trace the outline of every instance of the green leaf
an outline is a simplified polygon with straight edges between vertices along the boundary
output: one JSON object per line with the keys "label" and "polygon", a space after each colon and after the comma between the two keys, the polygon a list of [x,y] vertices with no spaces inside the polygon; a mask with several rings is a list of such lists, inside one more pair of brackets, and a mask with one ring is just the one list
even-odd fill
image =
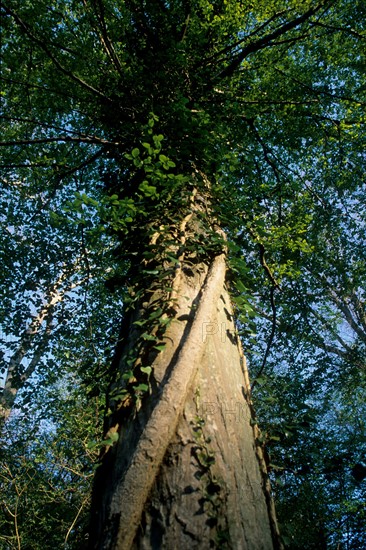
{"label": "green leaf", "polygon": [[162,343],[164,344],[155,345],[154,348],[155,349],[159,351],[163,351],[166,347],[166,343]]}
{"label": "green leaf", "polygon": [[102,441],[101,441],[100,445],[103,446],[113,446],[113,444],[117,442],[119,438],[119,436],[118,432],[113,432],[108,438]]}
{"label": "green leaf", "polygon": [[142,326],[146,324],[147,322],[148,324],[148,319],[141,319],[143,320],[138,320],[133,322],[133,325],[140,326]]}
{"label": "green leaf", "polygon": [[134,390],[137,392],[141,392],[145,393],[149,390],[149,386],[146,384],[141,383],[140,385],[134,386]]}
{"label": "green leaf", "polygon": [[145,332],[141,336],[144,340],[149,341],[155,341],[157,340],[156,336],[151,335]]}
{"label": "green leaf", "polygon": [[159,317],[163,314],[163,312],[162,308],[159,308],[149,314],[149,320],[151,320],[155,319]]}
{"label": "green leaf", "polygon": [[140,367],[141,372],[146,373],[144,374],[150,375],[152,371],[152,368],[149,366],[145,367]]}

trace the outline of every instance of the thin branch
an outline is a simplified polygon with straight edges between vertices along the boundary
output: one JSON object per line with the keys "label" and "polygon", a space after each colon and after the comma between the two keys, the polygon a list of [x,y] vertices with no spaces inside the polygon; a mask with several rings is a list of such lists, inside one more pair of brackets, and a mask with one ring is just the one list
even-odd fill
{"label": "thin branch", "polygon": [[347,352],[342,350],[339,348],[333,345],[327,344],[325,342],[320,344],[320,347],[324,349],[327,353],[330,353],[339,357],[343,360],[345,360],[347,356]]}
{"label": "thin branch", "polygon": [[239,46],[248,41],[252,37],[259,34],[269,25],[275,20],[280,17],[286,13],[294,10],[290,9],[291,10],[283,10],[275,14],[271,17],[265,22],[252,32],[243,38],[224,48],[207,59],[206,62],[208,64],[213,60],[232,51]]}
{"label": "thin branch", "polygon": [[[18,550],[21,550],[21,542],[18,525],[18,506],[20,497],[23,491],[20,491],[17,485],[15,476],[12,473],[9,466],[5,463],[3,467],[8,473],[10,477],[10,481],[14,486],[15,491],[16,495],[14,512],[13,513],[4,500],[2,504],[5,510],[14,521],[14,527]],[[4,477],[6,476],[1,476]]]}
{"label": "thin branch", "polygon": [[277,41],[273,41],[271,44],[271,46],[277,46],[293,44],[297,42],[306,38],[309,38],[309,34],[308,33],[304,33],[304,34],[296,36],[296,37],[286,39]]}
{"label": "thin branch", "polygon": [[262,149],[265,160],[272,170],[274,174],[276,180],[279,187],[282,185],[280,174],[276,164],[270,157],[269,154],[273,154],[272,152],[261,137],[254,123],[253,119],[247,119],[247,121],[255,136],[255,137],[260,144]]}
{"label": "thin branch", "polygon": [[66,133],[66,134],[70,134],[83,137],[95,137],[93,136],[88,136],[75,130],[68,129],[63,126],[59,126],[54,124],[50,124],[43,122],[39,121],[39,120],[26,117],[9,116],[5,115],[0,115],[0,119],[6,120],[10,122],[16,122],[27,123],[44,128],[50,129],[59,130]]}
{"label": "thin branch", "polygon": [[29,163],[9,164],[0,164],[0,168],[5,169],[9,169],[28,168],[45,168],[53,166],[53,167],[57,166],[57,164],[48,162],[37,162],[33,163]]}
{"label": "thin branch", "polygon": [[266,349],[261,366],[259,370],[255,376],[255,378],[251,386],[251,391],[255,387],[258,377],[260,377],[264,371],[271,348],[273,344],[276,328],[277,320],[276,305],[275,307],[274,294],[276,289],[272,284],[270,291],[270,300],[272,312],[272,320],[271,331],[270,336],[267,343]]}
{"label": "thin branch", "polygon": [[359,106],[366,106],[366,104],[358,99],[346,96],[331,93],[327,90],[321,89],[315,89],[311,86],[292,76],[289,76],[286,72],[282,70],[277,67],[274,67],[277,72],[288,78],[297,84],[308,90],[312,95],[319,96],[325,96],[331,98],[332,100],[337,99],[337,100],[344,101],[357,104]]}
{"label": "thin branch", "polygon": [[327,352],[337,356],[343,360],[343,361],[347,362],[351,361],[353,365],[357,367],[362,370],[365,370],[365,362],[363,357],[361,357],[356,353],[354,353],[354,350],[348,351],[344,351],[340,349],[335,346],[328,344],[324,343],[320,346]]}
{"label": "thin branch", "polygon": [[271,270],[266,262],[265,255],[265,249],[264,244],[260,242],[258,237],[255,232],[251,227],[247,225],[247,229],[249,233],[259,248],[260,256],[260,262],[269,280],[274,288],[281,290],[281,288],[279,284],[276,280]]}
{"label": "thin branch", "polygon": [[72,523],[67,532],[64,542],[65,548],[67,547],[67,543],[69,536],[77,521],[85,505],[88,501],[90,498],[88,494],[83,501]]}
{"label": "thin branch", "polygon": [[[12,84],[17,84],[22,85],[28,88],[29,89],[39,89],[45,92],[54,94],[59,96],[68,98],[73,100],[76,98],[75,97],[71,95],[61,91],[52,89],[45,85],[41,85],[23,81],[11,78],[4,77],[3,75],[0,75],[0,80],[2,80],[6,82],[10,82]],[[75,112],[79,112],[81,113],[82,112],[74,108]]]}
{"label": "thin branch", "polygon": [[45,183],[48,188],[52,186],[48,197],[37,210],[35,210],[30,218],[30,222],[37,217],[42,210],[44,210],[53,198],[63,179],[69,176],[91,164],[104,154],[104,150],[102,148],[94,154],[88,157],[79,164],[75,166],[70,167],[67,165],[62,164],[61,167],[56,163],[28,163],[16,164],[0,165],[0,168],[7,169],[26,168],[30,169],[37,168],[52,168],[53,172],[52,177],[49,177]]}
{"label": "thin branch", "polygon": [[[239,100],[238,98],[237,102],[242,105],[252,104],[259,105],[297,105],[295,106],[304,105],[308,105],[316,103],[318,103],[318,99],[306,100],[307,101],[275,100],[264,99],[254,100],[244,100],[246,99]],[[239,116],[243,116],[241,115],[236,115]]]}
{"label": "thin branch", "polygon": [[16,500],[14,515],[14,525],[16,537],[17,542],[18,550],[21,550],[21,540],[19,532],[18,519],[18,511],[19,497],[17,497]]}
{"label": "thin branch", "polygon": [[[336,292],[333,290],[334,286],[331,282],[328,282],[327,278],[323,275],[319,274],[315,277],[320,281],[329,297],[342,313],[349,326],[362,341],[366,343],[365,325],[360,318],[362,329],[358,324],[354,317],[354,314],[347,303],[344,298],[338,296]],[[355,306],[355,298],[353,294],[351,294],[351,301]],[[356,317],[359,318],[359,315],[357,315],[357,306],[356,309]],[[312,274],[310,270],[308,270],[310,274]],[[362,306],[359,312],[362,311]]]}
{"label": "thin branch", "polygon": [[260,262],[267,275],[272,285],[275,289],[277,289],[281,290],[281,289],[278,283],[275,279],[272,272],[266,262],[265,257],[265,248],[263,244],[259,242],[256,244],[258,244],[260,252]]}
{"label": "thin branch", "polygon": [[88,287],[91,276],[91,271],[90,264],[86,247],[85,238],[85,234],[84,229],[82,226],[81,233],[81,250],[82,256],[84,260],[87,276],[87,285]]}
{"label": "thin branch", "polygon": [[244,47],[239,54],[237,54],[230,64],[216,77],[221,80],[232,75],[239,67],[247,56],[268,47],[272,46],[274,41],[288,32],[295,29],[308,20],[328,4],[331,4],[327,2],[322,2],[317,6],[310,9],[302,15],[286,23],[277,29],[254,42],[251,43]]}
{"label": "thin branch", "polygon": [[351,293],[350,299],[353,305],[356,317],[363,328],[365,335],[366,333],[366,314],[365,303],[362,303],[355,293]]}
{"label": "thin branch", "polygon": [[57,142],[65,142],[88,143],[93,144],[108,145],[119,146],[122,144],[119,142],[112,142],[108,140],[103,139],[96,136],[75,137],[69,136],[57,136],[59,137],[40,138],[30,139],[16,140],[4,141],[0,142],[0,146],[32,145],[39,144]]}
{"label": "thin branch", "polygon": [[353,314],[347,303],[346,303],[344,299],[340,299],[334,292],[330,291],[329,294],[332,300],[337,306],[343,314],[345,318],[349,325],[362,341],[366,342],[366,335],[364,331],[358,325],[353,316]]}
{"label": "thin branch", "polygon": [[366,36],[360,33],[359,33],[353,29],[347,27],[337,26],[332,25],[323,23],[322,23],[318,21],[314,22],[311,22],[310,25],[316,27],[320,27],[331,30],[332,32],[337,31],[335,32],[340,32],[350,34],[350,35],[362,40],[366,40]]}
{"label": "thin branch", "polygon": [[191,14],[188,12],[185,20],[183,30],[181,31],[181,35],[179,41],[180,42],[184,42],[188,29],[190,22],[190,20]]}
{"label": "thin branch", "polygon": [[[252,237],[259,247],[260,257],[260,262],[271,284],[270,293],[270,301],[272,312],[272,320],[271,331],[269,339],[267,343],[266,350],[263,359],[262,364],[256,376],[257,379],[263,372],[265,368],[267,361],[274,339],[276,329],[277,321],[277,316],[275,303],[274,298],[274,293],[276,289],[282,290],[280,286],[276,280],[271,270],[266,262],[265,255],[265,248],[263,244],[259,241],[258,237],[250,226],[247,227],[249,233]],[[254,380],[251,389],[253,390],[256,384],[256,380]]]}
{"label": "thin branch", "polygon": [[310,193],[317,201],[325,207],[328,206],[320,196],[307,182],[305,178],[294,169],[283,163],[277,156],[268,146],[262,138],[259,133],[259,132],[254,124],[253,120],[247,120],[262,148],[265,159],[274,172],[275,178],[279,187],[282,185],[280,177],[281,173],[274,161],[269,157],[269,154],[274,158],[276,162],[284,167],[299,178]]}
{"label": "thin branch", "polygon": [[[56,192],[60,184],[64,178],[71,175],[92,163],[93,162],[103,155],[104,151],[100,149],[98,152],[84,160],[84,161],[77,165],[62,171],[55,171],[54,178],[56,181],[48,197],[42,204],[39,209],[34,212],[30,219],[30,222],[43,210],[45,209],[55,195]],[[58,164],[54,165],[48,165],[48,167],[57,168]],[[46,183],[51,185],[52,181],[50,177]],[[31,168],[32,166],[28,166]]]}
{"label": "thin branch", "polygon": [[[346,351],[350,353],[352,351],[350,346],[346,343],[336,331],[329,321],[327,320],[321,315],[313,308],[309,305],[309,309],[312,315],[322,323],[330,332],[333,336],[342,346]],[[324,344],[320,347],[324,347],[325,343]]]}
{"label": "thin branch", "polygon": [[348,126],[357,126],[361,125],[366,124],[366,120],[359,119],[359,120],[342,119],[334,118],[330,117],[330,116],[311,114],[312,119],[316,121],[325,121],[337,126],[343,124],[341,125]]}
{"label": "thin branch", "polygon": [[1,3],[6,13],[12,17],[16,23],[30,39],[42,49],[54,64],[60,71],[85,89],[86,89],[93,94],[103,98],[104,100],[111,101],[105,94],[88,83],[63,66],[50,50],[48,46],[39,38],[35,35],[27,24],[12,10],[3,3]]}
{"label": "thin branch", "polygon": [[[94,5],[94,11],[99,25],[100,31],[96,30],[102,45],[107,54],[118,73],[122,76],[124,75],[122,65],[111,41],[108,34],[107,27],[105,22],[104,13],[104,8],[103,4],[101,0],[92,0],[92,4]],[[87,11],[88,9],[88,4],[86,0],[83,0],[83,3]]]}

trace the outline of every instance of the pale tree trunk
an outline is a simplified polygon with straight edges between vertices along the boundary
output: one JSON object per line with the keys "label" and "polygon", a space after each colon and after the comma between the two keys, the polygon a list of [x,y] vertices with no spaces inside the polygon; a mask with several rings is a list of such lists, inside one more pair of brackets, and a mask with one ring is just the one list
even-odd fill
{"label": "pale tree trunk", "polygon": [[[62,287],[70,273],[64,271],[55,282],[48,289],[45,296],[45,302],[34,316],[29,324],[19,338],[18,347],[9,360],[4,387],[0,396],[0,422],[6,422],[10,415],[18,392],[33,374],[47,347],[52,330],[52,326],[55,308],[64,298],[66,292],[70,291],[77,286],[75,283],[68,283],[63,289]],[[33,352],[31,360],[26,368],[22,367],[22,361],[31,351]],[[34,346],[35,338],[45,324],[44,332],[39,342]]]}
{"label": "pale tree trunk", "polygon": [[[161,339],[167,344],[164,350],[151,358],[152,373],[150,396],[131,412],[126,400],[110,408],[106,429],[106,439],[118,433],[119,439],[105,449],[95,478],[91,519],[90,548],[119,550],[142,549],[184,550],[189,549],[223,548],[252,550],[281,548],[275,515],[269,491],[269,483],[261,450],[257,443],[257,428],[252,418],[248,377],[244,359],[234,325],[229,295],[225,287],[225,254],[221,251],[208,260],[192,262],[192,258],[181,258],[171,288],[171,310],[174,318]],[[130,318],[116,362],[120,371],[126,370],[125,359],[137,341],[136,330],[139,321],[158,301],[156,292],[151,288],[149,303]]]}

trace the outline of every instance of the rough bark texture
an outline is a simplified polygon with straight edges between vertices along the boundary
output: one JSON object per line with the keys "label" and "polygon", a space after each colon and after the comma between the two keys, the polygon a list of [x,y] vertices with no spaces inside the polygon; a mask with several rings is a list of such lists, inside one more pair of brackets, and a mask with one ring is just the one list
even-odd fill
{"label": "rough bark texture", "polygon": [[226,548],[256,550],[269,550],[277,546],[275,518],[269,508],[266,479],[251,422],[250,404],[247,399],[248,380],[234,327],[229,297],[225,287],[225,259],[223,254],[216,257],[209,266],[202,263],[191,269],[182,269],[176,274],[175,296],[175,317],[164,337],[167,346],[153,361],[155,391],[123,429],[117,413],[109,420],[109,432],[118,431],[120,435],[118,442],[106,451],[96,476],[92,511],[91,548],[126,550],[132,548],[157,549]]}
{"label": "rough bark texture", "polygon": [[258,464],[252,428],[250,424],[251,414],[245,398],[246,388],[232,320],[228,295],[224,290],[218,299],[211,324],[201,326],[202,353],[195,378],[188,395],[179,422],[161,465],[148,501],[145,505],[141,524],[134,548],[212,548],[223,547],[241,549],[269,549],[273,547],[270,525],[262,486],[263,480]]}

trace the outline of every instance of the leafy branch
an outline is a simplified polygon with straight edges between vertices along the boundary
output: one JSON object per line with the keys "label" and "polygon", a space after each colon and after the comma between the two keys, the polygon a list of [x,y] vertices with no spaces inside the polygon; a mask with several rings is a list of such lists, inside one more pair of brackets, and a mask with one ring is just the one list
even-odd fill
{"label": "leafy branch", "polygon": [[251,54],[273,45],[275,40],[292,30],[300,26],[325,7],[330,6],[333,2],[325,1],[327,2],[322,2],[317,6],[309,10],[300,16],[284,24],[274,31],[269,33],[263,37],[247,45],[238,53],[227,67],[217,76],[218,80],[224,79],[233,75],[234,73],[240,66],[247,56]]}
{"label": "leafy branch", "polygon": [[48,57],[60,71],[87,91],[109,102],[109,98],[105,94],[88,83],[68,69],[64,67],[51,51],[48,45],[41,39],[36,36],[28,24],[23,21],[19,15],[10,8],[3,2],[2,2],[1,6],[7,14],[13,18],[16,23],[28,37],[44,51]]}
{"label": "leafy branch", "polygon": [[[122,65],[116,52],[112,42],[108,34],[107,27],[104,15],[104,8],[102,0],[93,0],[92,2],[95,16],[96,16],[98,28],[97,27],[96,31],[99,37],[101,43],[108,56],[112,62],[116,69],[118,73],[122,76],[124,75]],[[89,10],[88,2],[85,0],[82,1],[86,10]]]}

